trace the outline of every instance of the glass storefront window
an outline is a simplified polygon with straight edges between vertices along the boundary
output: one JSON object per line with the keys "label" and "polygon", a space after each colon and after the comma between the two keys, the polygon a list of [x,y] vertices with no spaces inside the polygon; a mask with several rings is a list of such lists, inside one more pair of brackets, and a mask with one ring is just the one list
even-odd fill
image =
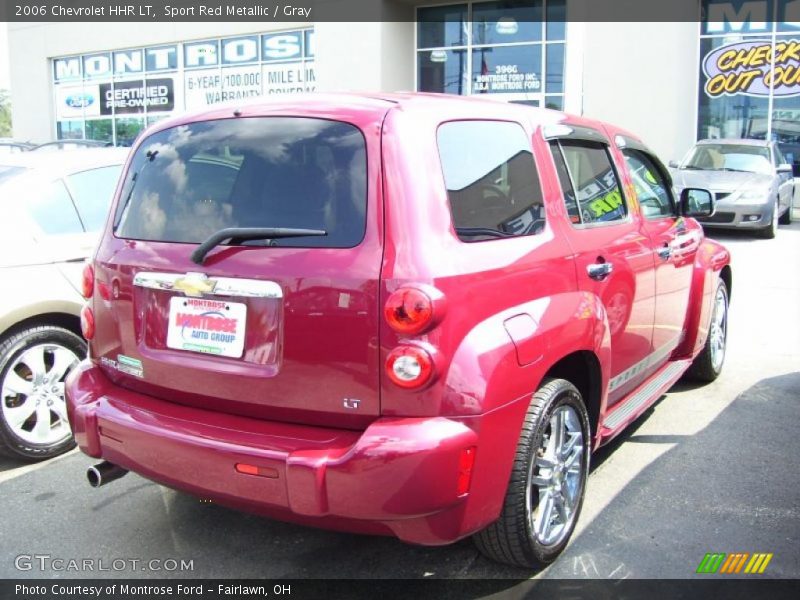
{"label": "glass storefront window", "polygon": [[420,90],[434,90],[446,93],[465,94],[468,87],[468,81],[466,73],[467,65],[467,50],[449,50],[439,49],[430,51],[423,51],[418,53],[418,85]]}
{"label": "glass storefront window", "polygon": [[563,110],[563,95],[546,95],[545,98],[545,108],[557,110]]}
{"label": "glass storefront window", "polygon": [[179,111],[205,108],[221,102],[278,93],[285,94],[313,91],[316,86],[314,28],[305,28],[288,31],[275,31],[195,41],[59,57],[52,59],[53,93],[57,137],[83,138],[114,142],[118,145],[130,144],[144,126]]}
{"label": "glass storefront window", "polygon": [[107,119],[90,119],[86,121],[85,135],[86,139],[103,141],[108,142],[113,142],[113,120],[109,118]]}
{"label": "glass storefront window", "polygon": [[476,48],[472,52],[472,93],[542,93],[541,67],[542,59],[541,55],[542,45],[525,46],[501,46]]}
{"label": "glass storefront window", "polygon": [[[566,0],[501,0],[488,2],[471,2],[444,6],[422,7],[417,10],[417,87],[418,91],[461,94],[505,94],[515,101],[542,104],[544,94],[564,94],[564,77]],[[564,104],[561,98],[553,104]]]}
{"label": "glass storefront window", "polygon": [[465,34],[465,25],[467,17],[467,4],[433,7],[420,10],[420,16],[424,15],[425,19],[419,18],[418,23],[418,37],[417,44],[419,48],[430,48],[456,46],[460,46],[466,43]]}
{"label": "glass storefront window", "polygon": [[84,121],[82,120],[62,120],[57,122],[57,135],[58,139],[82,139],[84,131]]}
{"label": "glass storefront window", "polygon": [[476,45],[540,41],[543,34],[543,0],[516,0],[512,1],[489,2],[474,4],[472,8],[472,43]]}
{"label": "glass storefront window", "polygon": [[546,36],[548,40],[563,40],[566,36],[565,26],[567,19],[566,0],[548,0],[546,4]]}
{"label": "glass storefront window", "polygon": [[144,128],[145,126],[143,118],[120,118],[115,121],[117,146],[131,146],[138,135]]}
{"label": "glass storefront window", "polygon": [[[722,10],[722,4],[713,0],[705,0],[706,14],[718,20],[703,23],[701,30],[697,138],[746,138],[775,140],[794,165],[796,175],[800,176],[800,72],[800,30],[795,23],[764,21],[765,15],[772,16],[772,3],[753,3],[748,9],[750,18],[738,21],[729,20],[733,17]],[[782,0],[776,3],[778,16],[786,14],[787,3]],[[781,31],[795,31],[795,34],[782,34]],[[736,10],[744,10],[742,5]]]}
{"label": "glass storefront window", "polygon": [[559,93],[564,91],[564,74],[565,44],[548,44],[546,47],[546,88],[548,92]]}

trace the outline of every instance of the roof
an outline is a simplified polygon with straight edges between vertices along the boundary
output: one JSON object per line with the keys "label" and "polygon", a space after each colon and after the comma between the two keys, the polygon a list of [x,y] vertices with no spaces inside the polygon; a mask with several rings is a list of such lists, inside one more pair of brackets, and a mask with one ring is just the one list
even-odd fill
{"label": "roof", "polygon": [[736,138],[722,138],[720,139],[708,139],[700,140],[696,143],[699,145],[715,144],[724,145],[744,145],[762,147],[767,147],[772,142],[758,139]]}
{"label": "roof", "polygon": [[53,177],[59,177],[67,174],[92,168],[123,164],[129,152],[129,148],[87,148],[77,150],[46,152],[25,152],[0,156],[0,166],[16,166],[31,169],[45,171]]}
{"label": "roof", "polygon": [[515,114],[522,119],[524,114],[530,117],[532,111],[548,116],[546,121],[553,121],[553,114],[562,114],[555,111],[476,96],[411,92],[396,92],[392,93],[378,92],[350,92],[322,93],[316,92],[288,96],[276,95],[224,102],[196,111],[187,112],[159,121],[148,130],[148,134],[160,130],[200,121],[228,118],[232,116],[253,117],[280,114],[298,114],[323,118],[348,114],[358,114],[380,120],[392,108],[427,111],[438,110],[445,112],[450,108],[460,108],[465,111],[476,108],[479,112],[500,106],[511,115]]}

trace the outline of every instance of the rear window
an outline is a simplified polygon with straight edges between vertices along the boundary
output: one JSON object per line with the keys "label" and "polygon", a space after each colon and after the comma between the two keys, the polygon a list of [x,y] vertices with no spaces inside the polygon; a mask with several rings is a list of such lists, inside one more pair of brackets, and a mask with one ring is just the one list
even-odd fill
{"label": "rear window", "polygon": [[327,236],[273,239],[270,246],[285,246],[343,248],[357,246],[365,233],[367,196],[365,140],[359,129],[346,123],[312,118],[265,117],[216,120],[175,127],[152,135],[137,150],[127,175],[115,214],[115,232],[121,238],[198,244],[220,229],[234,227],[278,227],[326,230]]}
{"label": "rear window", "polygon": [[450,121],[439,126],[437,138],[439,152],[456,234],[462,241],[471,242],[535,234],[543,230],[545,222],[544,209],[540,184],[527,137],[523,128],[514,122],[476,121]]}
{"label": "rear window", "polygon": [[22,167],[12,166],[0,165],[0,183],[13,177],[25,171],[26,169]]}
{"label": "rear window", "polygon": [[111,201],[121,170],[121,166],[110,166],[85,171],[73,174],[66,178],[76,207],[86,230],[90,232],[99,231],[105,223]]}

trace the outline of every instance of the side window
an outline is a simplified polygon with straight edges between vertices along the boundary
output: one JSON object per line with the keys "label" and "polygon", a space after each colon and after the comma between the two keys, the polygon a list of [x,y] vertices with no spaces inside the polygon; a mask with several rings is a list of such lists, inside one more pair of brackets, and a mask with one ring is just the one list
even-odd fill
{"label": "side window", "polygon": [[[607,147],[601,143],[582,141],[563,140],[559,143],[574,192],[581,224],[605,223],[625,220],[627,213],[627,209],[618,179],[611,162]],[[570,199],[565,195],[568,211]],[[573,218],[573,223],[578,223]]]}
{"label": "side window", "polygon": [[86,230],[90,232],[98,231],[103,227],[122,166],[110,166],[76,173],[66,178],[74,200],[75,204]]}
{"label": "side window", "polygon": [[438,147],[455,229],[460,240],[467,242],[484,241],[488,239],[536,234],[544,230],[545,218],[541,187],[527,136],[523,128],[516,123],[493,121],[456,121],[442,124],[437,132]]}
{"label": "side window", "polygon": [[774,148],[773,159],[774,165],[775,167],[779,166],[788,162],[779,147],[776,145],[772,147]]}
{"label": "side window", "polygon": [[38,190],[29,200],[27,206],[29,212],[36,223],[45,234],[65,234],[82,233],[84,230],[69,194],[62,180],[56,180]]}
{"label": "side window", "polygon": [[560,145],[557,141],[549,142],[557,173],[564,197],[567,213],[571,223],[576,224],[581,224],[581,218],[579,209],[570,177]]}
{"label": "side window", "polygon": [[670,185],[662,174],[662,170],[658,168],[651,157],[642,151],[628,149],[623,151],[626,163],[631,175],[634,187],[643,215],[650,219],[663,217],[676,216],[674,202],[670,193]]}

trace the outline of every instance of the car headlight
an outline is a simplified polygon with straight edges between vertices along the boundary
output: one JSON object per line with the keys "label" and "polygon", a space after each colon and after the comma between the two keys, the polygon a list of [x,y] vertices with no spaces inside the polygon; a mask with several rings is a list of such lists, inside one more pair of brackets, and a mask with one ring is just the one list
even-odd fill
{"label": "car headlight", "polygon": [[739,193],[736,199],[736,203],[767,203],[769,196],[769,188],[752,188],[743,190]]}

